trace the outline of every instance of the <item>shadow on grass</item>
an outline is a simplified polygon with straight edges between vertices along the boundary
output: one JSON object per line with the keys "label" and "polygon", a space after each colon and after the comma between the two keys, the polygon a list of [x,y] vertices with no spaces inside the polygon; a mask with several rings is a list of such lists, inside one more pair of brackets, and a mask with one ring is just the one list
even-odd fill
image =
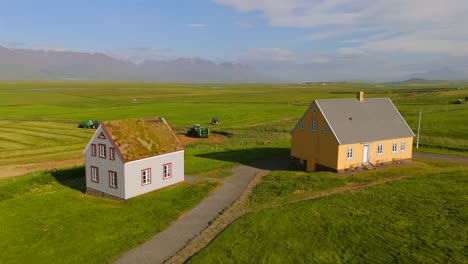
{"label": "shadow on grass", "polygon": [[237,163],[254,167],[259,169],[268,170],[288,170],[290,162],[290,155],[289,157],[290,149],[288,148],[252,148],[248,149],[243,149],[229,150],[221,152],[210,153],[195,155],[199,157],[218,160]]}
{"label": "shadow on grass", "polygon": [[79,166],[75,167],[60,169],[53,169],[48,172],[61,184],[68,187],[79,191],[85,193],[86,189],[85,168],[84,166]]}

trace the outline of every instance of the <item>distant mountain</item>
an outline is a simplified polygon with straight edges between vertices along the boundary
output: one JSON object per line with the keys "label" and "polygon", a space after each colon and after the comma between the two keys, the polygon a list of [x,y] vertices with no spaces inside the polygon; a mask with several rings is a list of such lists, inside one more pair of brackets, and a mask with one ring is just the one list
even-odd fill
{"label": "distant mountain", "polygon": [[218,64],[208,60],[193,58],[182,58],[164,61],[145,61],[138,63],[117,59],[102,53],[92,53],[65,51],[55,51],[20,49],[11,49],[0,46],[0,79],[7,80],[84,80],[147,81],[170,82],[271,82],[272,79],[255,71],[246,65],[227,62]]}
{"label": "distant mountain", "polygon": [[446,67],[440,69],[429,71],[424,73],[420,73],[412,74],[402,79],[409,80],[414,79],[435,80],[468,80],[468,74],[463,72]]}

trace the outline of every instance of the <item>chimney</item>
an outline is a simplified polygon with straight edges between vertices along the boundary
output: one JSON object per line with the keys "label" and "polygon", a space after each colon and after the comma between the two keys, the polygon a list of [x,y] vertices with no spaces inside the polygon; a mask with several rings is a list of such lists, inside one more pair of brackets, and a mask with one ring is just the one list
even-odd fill
{"label": "chimney", "polygon": [[363,102],[364,100],[364,91],[360,91],[357,95],[357,100],[358,98],[359,102]]}

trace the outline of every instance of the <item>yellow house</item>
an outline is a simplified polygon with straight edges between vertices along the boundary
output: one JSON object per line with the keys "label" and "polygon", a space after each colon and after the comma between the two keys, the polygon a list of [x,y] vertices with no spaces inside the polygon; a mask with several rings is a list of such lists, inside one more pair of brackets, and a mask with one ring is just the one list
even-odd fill
{"label": "yellow house", "polygon": [[415,135],[389,98],[364,98],[364,93],[359,91],[357,99],[324,99],[314,100],[300,119],[292,131],[292,141],[291,156],[297,158],[307,171],[323,170],[342,171],[346,169],[398,161],[412,158],[412,143]]}

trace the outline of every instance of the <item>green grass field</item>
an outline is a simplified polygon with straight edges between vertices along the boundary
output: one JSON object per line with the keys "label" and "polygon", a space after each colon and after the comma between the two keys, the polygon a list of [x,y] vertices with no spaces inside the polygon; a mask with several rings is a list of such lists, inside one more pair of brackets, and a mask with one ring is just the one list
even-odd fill
{"label": "green grass field", "polygon": [[253,192],[249,199],[247,206],[249,209],[254,210],[267,206],[278,205],[328,191],[332,191],[339,188],[344,189],[380,181],[397,177],[405,177],[419,175],[431,174],[439,172],[448,172],[466,169],[466,167],[462,164],[434,161],[414,161],[410,163],[382,168],[375,170],[358,172],[347,175],[338,175],[334,173],[321,171],[310,173],[299,171],[284,171],[280,170],[272,172],[263,178],[259,184],[255,187]]}
{"label": "green grass field", "polygon": [[234,222],[204,249],[192,258],[190,263],[466,263],[467,259],[468,238],[466,197],[468,178],[468,168],[456,168],[450,171],[420,174],[389,183],[288,205],[247,214]]}
{"label": "green grass field", "polygon": [[84,171],[83,167],[67,169],[18,177],[0,181],[0,250],[0,263],[110,263],[116,256],[148,239],[154,234],[164,229],[184,212],[196,205],[216,187],[218,183],[205,181],[192,185],[183,183],[125,201],[117,201],[84,194],[85,186]]}
{"label": "green grass field", "polygon": [[[416,132],[419,109],[423,110],[421,130],[421,145],[425,149],[438,149],[442,151],[468,152],[468,104],[455,105],[449,103],[456,99],[468,97],[467,84],[461,83],[438,82],[419,84],[385,84],[331,83],[326,86],[319,85],[287,84],[162,84],[140,83],[18,82],[2,82],[0,86],[0,155],[2,164],[23,164],[79,157],[92,131],[75,128],[79,121],[85,119],[109,120],[136,117],[164,116],[174,128],[180,132],[195,122],[207,125],[214,115],[222,120],[221,126],[212,127],[213,132],[229,135],[228,140],[215,143],[201,143],[187,147],[187,163],[199,153],[220,152],[235,149],[262,147],[262,142],[268,141],[282,148],[290,148],[289,132],[313,99],[320,98],[352,98],[357,90],[364,90],[367,97],[391,97],[412,128]],[[205,166],[210,169],[228,166],[227,162],[213,166]],[[200,168],[193,168],[190,164],[187,171],[195,173],[199,172]],[[194,158],[197,163],[210,161]]]}
{"label": "green grass field", "polygon": [[[467,83],[384,84],[330,83],[325,86],[313,84],[187,84],[40,82],[1,82],[0,87],[0,168],[79,158],[94,130],[77,128],[78,121],[85,119],[111,120],[138,117],[164,116],[179,134],[194,123],[206,125],[215,116],[221,119],[222,125],[211,127],[213,135],[222,135],[226,139],[214,142],[203,140],[187,145],[185,155],[185,173],[199,177],[225,178],[230,175],[229,167],[272,156],[289,154],[290,131],[314,98],[353,98],[356,91],[364,90],[367,97],[390,97],[416,133],[419,109],[423,110],[421,133],[422,150],[468,155],[468,104],[454,105],[449,102],[468,96]],[[285,254],[285,248],[298,255],[298,262],[365,262],[386,248],[379,243],[377,233],[388,234],[382,239],[397,239],[388,246],[402,247],[401,257],[390,249],[383,262],[426,260],[423,251],[438,247],[433,253],[434,260],[459,262],[463,256],[459,254],[460,238],[451,235],[457,227],[466,242],[466,228],[460,224],[460,216],[466,221],[466,211],[460,212],[454,204],[460,202],[459,194],[462,184],[456,185],[448,175],[449,170],[466,183],[466,170],[448,165],[433,163],[414,168],[399,168],[342,178],[326,173],[311,174],[286,171],[274,172],[260,184],[249,201],[250,208],[289,201],[319,192],[380,179],[403,172],[418,175],[398,183],[372,188],[367,197],[365,190],[285,207],[252,214],[240,219],[206,250],[194,259],[216,261],[228,256],[235,262],[244,262],[244,258],[261,262],[278,262]],[[183,212],[191,208],[216,187],[214,183],[203,181],[195,185],[181,184],[122,202],[84,195],[83,168],[44,172],[0,180],[0,263],[96,263],[109,262],[125,250],[140,243],[165,227]],[[399,226],[400,216],[393,203],[403,203],[405,211],[423,210],[404,201],[415,198],[422,203],[427,200],[427,210],[455,210],[458,215],[440,222],[430,217],[428,241],[420,239],[423,214],[416,214],[407,220],[416,230],[401,228],[398,238],[393,225]],[[386,215],[395,214],[394,223],[377,217],[371,222],[364,222],[367,228],[362,232],[363,217],[351,222],[349,232],[344,228],[346,219],[364,205],[378,212],[387,210]],[[272,240],[264,228],[283,235],[276,245],[269,244]],[[311,243],[309,248],[319,248],[318,255],[301,256],[306,244]],[[330,232],[332,236],[322,246],[315,240]],[[388,196],[394,200],[379,207],[370,200],[381,201]],[[229,237],[230,232],[241,232],[245,238]],[[314,214],[318,210],[329,217],[321,219]],[[450,232],[445,236],[437,232],[439,227]],[[404,244],[418,249],[405,252]],[[259,240],[248,249],[249,239]],[[375,211],[368,209],[363,215],[369,217]],[[215,249],[224,244],[232,249]],[[236,257],[237,249],[247,250]],[[343,241],[332,240],[343,234]],[[270,222],[269,217],[277,217],[278,221]],[[260,229],[266,235],[256,237]],[[220,242],[226,236],[233,241]],[[435,190],[433,199],[428,191]],[[405,193],[398,196],[398,188]],[[262,227],[252,226],[258,222]]]}

